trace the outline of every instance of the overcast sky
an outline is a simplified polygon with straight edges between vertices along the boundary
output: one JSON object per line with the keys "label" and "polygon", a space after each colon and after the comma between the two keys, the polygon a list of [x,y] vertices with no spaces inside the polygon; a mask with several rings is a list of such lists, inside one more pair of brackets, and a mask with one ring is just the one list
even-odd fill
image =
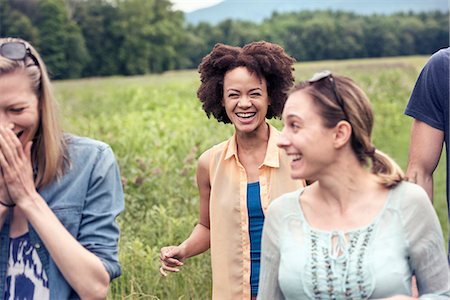
{"label": "overcast sky", "polygon": [[169,0],[174,4],[174,8],[185,12],[190,12],[194,10],[214,5],[222,1],[223,0]]}

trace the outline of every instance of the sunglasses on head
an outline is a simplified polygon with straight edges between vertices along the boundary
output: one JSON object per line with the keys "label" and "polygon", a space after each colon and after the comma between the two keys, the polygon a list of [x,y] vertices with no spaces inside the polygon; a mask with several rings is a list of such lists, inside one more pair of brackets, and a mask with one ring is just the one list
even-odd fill
{"label": "sunglasses on head", "polygon": [[27,56],[28,55],[33,61],[35,65],[39,67],[39,63],[37,59],[32,53],[30,47],[27,43],[20,41],[10,41],[12,42],[8,42],[0,43],[0,56],[4,57],[8,59],[17,61],[22,60],[24,60]]}
{"label": "sunglasses on head", "polygon": [[323,80],[326,80],[331,83],[332,89],[337,102],[341,108],[344,114],[347,121],[349,120],[344,106],[344,102],[338,93],[336,85],[335,80],[330,70],[324,70],[326,71],[319,72],[314,74],[311,79],[307,80],[310,85]]}

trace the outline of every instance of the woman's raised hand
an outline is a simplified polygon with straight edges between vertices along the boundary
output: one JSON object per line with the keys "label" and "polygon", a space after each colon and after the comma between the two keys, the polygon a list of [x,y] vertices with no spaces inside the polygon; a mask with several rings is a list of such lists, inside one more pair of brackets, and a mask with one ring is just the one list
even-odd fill
{"label": "woman's raised hand", "polygon": [[[10,202],[18,204],[29,199],[33,199],[37,193],[33,178],[33,174],[31,158],[31,149],[32,143],[30,140],[24,147],[11,128],[0,126],[0,165],[3,175],[3,181],[10,198]],[[0,192],[3,190],[1,187]]]}

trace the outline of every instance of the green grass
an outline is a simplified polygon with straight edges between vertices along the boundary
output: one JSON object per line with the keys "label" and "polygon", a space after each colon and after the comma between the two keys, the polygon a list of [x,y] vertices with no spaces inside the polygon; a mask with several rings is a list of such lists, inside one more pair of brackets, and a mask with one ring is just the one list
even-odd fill
{"label": "green grass", "polygon": [[[187,237],[196,223],[198,212],[198,196],[195,180],[196,161],[200,154],[213,145],[229,137],[233,131],[232,125],[224,125],[206,117],[196,96],[199,80],[196,70],[189,70],[156,75],[133,77],[116,77],[55,82],[55,87],[60,104],[65,129],[76,134],[88,136],[105,141],[111,145],[117,157],[125,185],[126,209],[119,219],[122,230],[120,245],[120,257],[123,268],[123,275],[112,283],[110,299],[209,299],[211,283],[209,253],[188,260],[180,273],[164,278],[158,274],[160,247],[179,243]],[[319,70],[329,69],[336,73],[351,77],[365,90],[372,102],[375,112],[374,142],[377,147],[392,156],[402,167],[406,168],[411,119],[402,114],[420,69],[426,61],[427,57],[401,57],[395,58],[300,63],[296,65],[296,81],[306,79]],[[447,234],[447,212],[445,200],[445,162],[443,158],[435,176],[435,206],[446,238]],[[281,122],[275,119],[272,124],[281,129]]]}

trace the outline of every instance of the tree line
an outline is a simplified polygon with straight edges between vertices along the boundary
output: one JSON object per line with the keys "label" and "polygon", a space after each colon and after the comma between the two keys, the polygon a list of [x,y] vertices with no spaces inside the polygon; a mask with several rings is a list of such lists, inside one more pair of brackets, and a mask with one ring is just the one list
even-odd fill
{"label": "tree line", "polygon": [[392,56],[420,54],[430,54],[440,48],[449,46],[449,12],[398,13],[391,15],[360,15],[348,12],[324,11],[307,11],[283,13],[273,13],[271,17],[260,23],[234,20],[226,20],[214,25],[207,23],[187,24],[181,11],[174,11],[170,0],[0,0],[0,36],[11,36],[20,37],[30,41],[42,55],[54,79],[117,75],[132,75],[163,72],[169,70],[195,68],[217,42],[240,46],[252,41],[265,40],[277,43],[284,47],[286,52],[300,61]]}

